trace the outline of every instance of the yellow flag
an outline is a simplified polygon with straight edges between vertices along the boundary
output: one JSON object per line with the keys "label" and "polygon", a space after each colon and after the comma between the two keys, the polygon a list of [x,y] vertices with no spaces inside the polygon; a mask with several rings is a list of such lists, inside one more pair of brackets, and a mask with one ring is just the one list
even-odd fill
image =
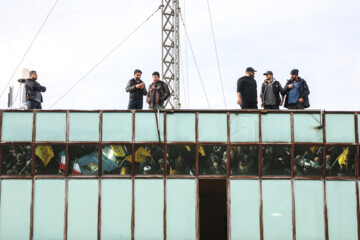
{"label": "yellow flag", "polygon": [[205,156],[205,154],[204,150],[202,146],[200,146],[199,149],[199,153],[203,156]]}
{"label": "yellow flag", "polygon": [[111,145],[111,147],[113,151],[115,156],[120,157],[125,157],[125,153],[121,145]]}
{"label": "yellow flag", "polygon": [[170,175],[174,175],[174,172],[171,166],[170,167]]}
{"label": "yellow flag", "polygon": [[343,153],[339,155],[339,156],[336,160],[338,161],[339,165],[345,165],[347,170],[348,170],[348,161],[349,147],[347,147],[343,152]]}
{"label": "yellow flag", "polygon": [[38,145],[36,148],[35,152],[37,156],[41,159],[45,167],[47,166],[50,161],[54,156],[54,154],[49,145]]}
{"label": "yellow flag", "polygon": [[126,172],[125,167],[122,167],[121,170],[120,175],[126,175]]}
{"label": "yellow flag", "polygon": [[318,151],[319,147],[315,146],[311,146],[313,147],[310,147],[310,149],[312,153],[313,154],[314,154]]}
{"label": "yellow flag", "polygon": [[[144,161],[147,158],[145,157],[150,157],[154,162],[154,160],[151,155],[145,148],[141,147],[135,152],[135,162],[140,162],[140,163]],[[125,160],[126,160],[130,162],[132,161],[132,155],[130,155],[125,158]]]}
{"label": "yellow flag", "polygon": [[185,145],[185,148],[188,150],[186,151],[191,151],[190,147],[187,145]]}

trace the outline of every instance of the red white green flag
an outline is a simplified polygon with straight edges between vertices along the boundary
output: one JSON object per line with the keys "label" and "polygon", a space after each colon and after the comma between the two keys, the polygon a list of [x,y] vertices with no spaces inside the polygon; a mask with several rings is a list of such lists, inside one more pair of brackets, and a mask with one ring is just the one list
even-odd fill
{"label": "red white green flag", "polygon": [[66,164],[65,155],[65,150],[64,150],[61,157],[61,160],[59,168],[64,170],[65,172],[66,168]]}
{"label": "red white green flag", "polygon": [[80,167],[80,166],[77,159],[75,159],[75,162],[74,162],[72,174],[75,175],[82,175],[82,173]]}

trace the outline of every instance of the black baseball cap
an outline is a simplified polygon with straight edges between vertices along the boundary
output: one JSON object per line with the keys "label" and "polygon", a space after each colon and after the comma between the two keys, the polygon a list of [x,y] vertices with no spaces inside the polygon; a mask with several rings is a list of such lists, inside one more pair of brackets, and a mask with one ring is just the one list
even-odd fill
{"label": "black baseball cap", "polygon": [[298,69],[294,69],[292,70],[291,70],[290,74],[294,75],[298,75],[299,71]]}
{"label": "black baseball cap", "polygon": [[247,69],[246,67],[246,72],[257,72],[254,68],[250,67],[248,67]]}
{"label": "black baseball cap", "polygon": [[267,71],[262,75],[273,75],[272,71]]}

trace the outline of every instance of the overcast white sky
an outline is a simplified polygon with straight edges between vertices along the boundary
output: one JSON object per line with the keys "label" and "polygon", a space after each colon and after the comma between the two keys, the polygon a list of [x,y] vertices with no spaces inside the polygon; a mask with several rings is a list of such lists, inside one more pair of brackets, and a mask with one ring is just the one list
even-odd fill
{"label": "overcast white sky", "polygon": [[[245,67],[252,66],[258,71],[255,76],[259,90],[264,79],[263,72],[271,69],[274,73],[274,77],[284,85],[291,69],[296,68],[300,70],[299,75],[307,81],[311,92],[310,99],[311,109],[340,110],[360,110],[359,92],[360,86],[360,0],[225,0],[219,1],[209,0],[211,9],[227,105],[227,109],[240,109],[236,102],[236,83],[238,78],[244,75]],[[21,77],[22,67],[38,71],[38,82],[48,88],[44,96],[43,109],[48,109],[71,87],[110,51],[151,14],[161,4],[161,0],[59,0],[56,6],[38,37],[9,85],[18,87],[17,79]],[[128,95],[125,91],[126,82],[132,77],[134,69],[138,68],[143,71],[143,79],[148,87],[152,80],[151,73],[156,70],[161,72],[161,15],[160,10],[134,35],[129,39],[67,95],[52,108],[55,109],[127,109]],[[54,3],[56,0],[0,0],[0,90],[2,91],[9,80]],[[206,0],[180,0],[182,11],[198,65],[212,109],[225,109],[224,105],[215,54]],[[208,109],[204,93],[188,45],[185,47],[185,34],[181,25],[181,101],[183,109]],[[0,108],[7,108],[7,91],[0,100]]]}

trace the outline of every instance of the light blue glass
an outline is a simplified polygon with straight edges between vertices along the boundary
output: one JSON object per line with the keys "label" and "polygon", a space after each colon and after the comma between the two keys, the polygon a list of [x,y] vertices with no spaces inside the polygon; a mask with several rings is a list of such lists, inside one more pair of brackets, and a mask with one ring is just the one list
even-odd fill
{"label": "light blue glass", "polygon": [[131,141],[132,139],[132,113],[125,112],[123,113],[103,113],[103,119],[102,140],[105,141]]}
{"label": "light blue glass", "polygon": [[163,239],[163,215],[164,205],[163,207],[164,199],[164,180],[160,179],[136,179],[135,184],[135,232],[134,232],[136,240],[154,240]]}
{"label": "light blue glass", "polygon": [[258,142],[259,140],[259,115],[257,114],[230,114],[230,141],[233,142]]}
{"label": "light blue glass", "polygon": [[81,113],[75,112],[71,112],[70,114],[69,127],[69,140],[72,141],[98,141],[99,139],[99,113],[87,113],[83,112]]}
{"label": "light blue glass", "polygon": [[0,222],[0,239],[13,240],[25,239],[29,239],[30,233],[30,217],[31,195],[31,187],[32,183],[31,180],[2,180],[1,183]]}
{"label": "light blue glass", "polygon": [[67,239],[72,240],[85,239],[90,240],[92,239],[97,240],[98,212],[98,180],[74,180],[69,180],[68,199],[68,235]]}
{"label": "light blue glass", "polygon": [[292,239],[292,205],[291,180],[264,180],[262,183],[263,211],[263,226],[264,240],[269,239]]}
{"label": "light blue glass", "polygon": [[249,240],[256,239],[260,239],[260,231],[259,208],[259,180],[230,180],[231,206],[231,239],[245,239]]}
{"label": "light blue glass", "polygon": [[47,112],[38,112],[40,113],[36,113],[36,141],[66,141],[66,113],[55,112],[51,113]]}
{"label": "light blue glass", "polygon": [[227,117],[226,113],[199,113],[198,127],[199,135],[199,141],[202,142],[227,142]]}
{"label": "light blue glass", "polygon": [[265,142],[290,142],[291,140],[290,114],[273,114],[267,113],[269,114],[262,114],[262,141]]}
{"label": "light blue glass", "polygon": [[193,113],[167,113],[167,141],[186,142],[194,142],[195,140],[195,114]]}
{"label": "light blue glass", "polygon": [[355,126],[354,115],[352,114],[327,114],[325,115],[326,125],[326,141],[329,143],[351,143],[355,142]]}
{"label": "light blue glass", "polygon": [[131,239],[131,225],[132,203],[132,181],[129,179],[103,179],[101,183],[102,187],[101,188],[102,191],[101,196],[101,239],[125,239],[123,240]]}
{"label": "light blue glass", "polygon": [[323,129],[321,126],[321,118],[320,114],[294,114],[294,138],[295,142],[323,142]]}
{"label": "light blue glass", "polygon": [[358,239],[357,224],[357,220],[356,189],[354,181],[327,181],[326,184],[327,208],[328,222],[329,239],[332,240],[345,239],[349,240],[354,239]]}
{"label": "light blue glass", "polygon": [[174,240],[178,239],[187,240],[196,239],[196,225],[195,221],[196,205],[196,191],[195,180],[191,179],[169,179],[166,184],[167,186],[167,240]]}
{"label": "light blue glass", "polygon": [[39,240],[58,239],[60,240],[64,238],[64,220],[65,198],[65,180],[56,180],[45,179],[41,180],[35,180],[34,209],[34,239]]}
{"label": "light blue glass", "polygon": [[325,239],[324,209],[323,181],[303,180],[294,180],[295,202],[295,211],[296,233],[296,240],[318,240]]}
{"label": "light blue glass", "polygon": [[32,112],[3,112],[2,131],[2,141],[32,141],[33,114]]}
{"label": "light blue glass", "polygon": [[[164,131],[164,114],[160,113],[158,121],[159,121],[159,128],[158,130],[157,119],[157,112],[143,113],[145,112],[139,112],[135,113],[135,141],[159,141],[159,133],[161,141],[163,141]],[[157,131],[160,130],[160,133]]]}

